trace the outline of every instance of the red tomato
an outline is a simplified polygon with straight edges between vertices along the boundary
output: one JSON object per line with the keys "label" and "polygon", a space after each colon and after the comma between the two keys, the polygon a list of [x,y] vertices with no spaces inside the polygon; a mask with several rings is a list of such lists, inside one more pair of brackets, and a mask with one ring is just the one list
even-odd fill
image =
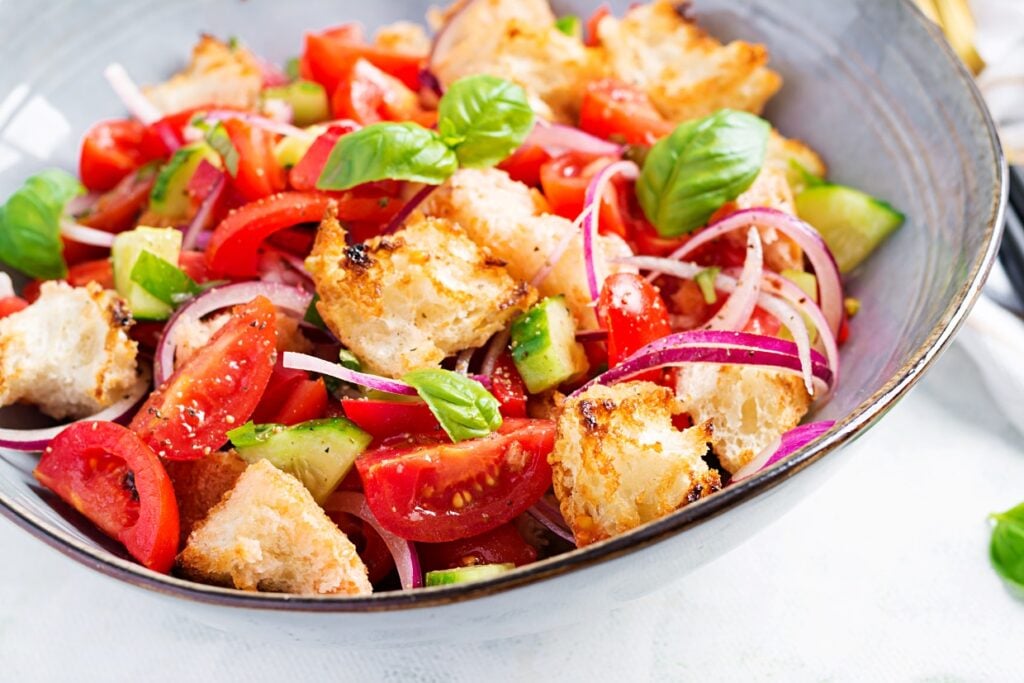
{"label": "red tomato", "polygon": [[499,430],[485,437],[456,443],[442,443],[439,438],[426,438],[378,448],[357,458],[356,465],[363,482],[367,502],[382,527],[406,539],[424,542],[444,542],[479,535],[515,518],[536,502],[551,485],[551,469],[546,457],[553,447],[555,430],[554,422],[539,420],[507,419]]}
{"label": "red tomato", "polygon": [[514,153],[499,164],[498,168],[506,171],[512,179],[533,187],[540,186],[540,174],[542,165],[552,158],[541,146],[530,146],[517,149]]}
{"label": "red tomato", "polygon": [[525,385],[513,361],[511,354],[506,351],[499,358],[491,375],[492,393],[499,403],[502,416],[506,418],[525,418],[527,414],[527,397]]}
{"label": "red tomato", "polygon": [[144,125],[134,120],[112,120],[98,123],[87,132],[83,142],[80,154],[80,177],[83,184],[92,191],[103,191],[110,190],[129,174],[148,160],[141,147],[145,129]]}
{"label": "red tomato", "polygon": [[760,307],[755,307],[750,319],[742,331],[767,336],[777,336],[780,332],[782,328],[780,321],[772,315]]}
{"label": "red tomato", "polygon": [[[540,180],[543,192],[553,212],[574,221],[584,209],[586,191],[594,175],[612,161],[608,158],[571,152],[542,163],[540,170]],[[603,234],[614,233],[626,237],[626,228],[617,201],[618,197],[614,188],[618,185],[613,182],[613,188],[608,190],[602,200],[600,213],[599,228]]]}
{"label": "red tomato", "polygon": [[239,119],[226,119],[222,123],[238,153],[238,163],[237,172],[230,182],[247,201],[254,201],[268,196],[284,189],[286,184],[286,178],[283,170],[277,162],[274,152],[275,137],[272,133]]}
{"label": "red tomato", "polygon": [[166,325],[166,321],[136,321],[131,327],[128,334],[131,339],[135,341],[143,348],[153,350],[158,346]]}
{"label": "red tomato", "polygon": [[351,119],[363,125],[368,125],[383,121],[421,121],[426,114],[420,106],[417,94],[404,85],[401,81],[383,72],[364,59],[357,59],[344,73],[333,93],[331,101],[332,115],[337,118]]}
{"label": "red tomato", "polygon": [[85,214],[76,217],[77,221],[84,225],[109,232],[116,233],[134,228],[139,216],[147,204],[156,176],[157,167],[153,165],[146,165],[123,179],[111,190],[99,197],[95,205]]}
{"label": "red tomato", "polygon": [[537,550],[526,542],[513,524],[504,524],[486,533],[472,537],[444,543],[421,543],[416,546],[424,571],[430,571],[485,564],[511,563],[520,566],[534,562],[537,558]]}
{"label": "red tomato", "polygon": [[304,155],[289,173],[289,181],[293,189],[302,191],[315,190],[317,181],[336,143],[343,135],[358,130],[359,126],[354,124],[333,125],[316,139]]}
{"label": "red tomato", "polygon": [[252,416],[252,420],[258,424],[273,423],[291,425],[323,417],[327,408],[328,396],[323,378],[311,379],[306,372],[285,368],[278,363],[275,367],[260,402]]}
{"label": "red tomato", "polygon": [[347,24],[318,33],[307,33],[305,37],[305,47],[300,63],[300,72],[303,78],[317,81],[331,93],[335,90],[349,67],[359,58],[363,58],[384,72],[399,79],[408,88],[418,91],[420,70],[425,62],[426,55],[393,51],[366,44],[358,24]]}
{"label": "red tomato", "polygon": [[248,303],[235,307],[227,324],[217,332],[209,342],[176,371],[168,380],[152,394],[129,425],[161,457],[176,460],[196,459],[224,445],[227,431],[244,423],[250,418],[266,388],[272,371],[276,349],[276,309],[270,301],[261,296]]}
{"label": "red tomato", "polygon": [[685,242],[687,238],[666,238],[659,235],[653,226],[643,217],[632,223],[628,232],[630,239],[631,245],[637,254],[664,256],[671,254]]}
{"label": "red tomato", "polygon": [[373,585],[390,575],[395,565],[393,558],[387,546],[379,535],[369,523],[342,512],[334,511],[327,511],[328,516],[332,519],[355,546],[360,558],[366,566],[369,580]]}
{"label": "red tomato", "polygon": [[142,143],[142,150],[148,159],[169,159],[173,152],[186,143],[184,131],[196,113],[210,110],[215,108],[221,110],[232,109],[236,107],[207,104],[200,106],[192,107],[168,115],[146,127]]}
{"label": "red tomato", "polygon": [[616,138],[631,144],[650,145],[672,132],[674,126],[663,118],[645,93],[637,88],[614,80],[607,79],[590,83],[585,90],[580,112],[580,128],[593,135],[607,139]]}
{"label": "red tomato", "polygon": [[66,280],[72,287],[81,287],[93,281],[106,289],[114,289],[114,282],[112,264],[110,259],[105,258],[70,266]]}
{"label": "red tomato", "polygon": [[438,432],[443,436],[439,424],[425,403],[360,399],[342,399],[341,403],[346,417],[377,440],[381,440],[401,434],[432,432]]}
{"label": "red tomato", "polygon": [[611,15],[610,7],[605,3],[598,7],[586,22],[585,43],[588,47],[597,47],[600,43],[597,30],[598,26],[603,18]]}
{"label": "red tomato", "polygon": [[840,326],[839,333],[837,336],[837,343],[841,345],[845,343],[849,338],[850,332],[849,318],[844,315]]}
{"label": "red tomato", "polygon": [[8,316],[23,310],[29,306],[29,302],[22,298],[17,296],[9,296],[0,298],[0,319]]}
{"label": "red tomato", "polygon": [[208,269],[204,253],[200,251],[186,250],[179,254],[178,264],[180,269],[187,275],[198,283],[203,283],[210,280]]}
{"label": "red tomato", "polygon": [[[254,277],[258,274],[259,248],[268,236],[280,230],[302,223],[320,222],[331,201],[337,201],[323,193],[283,192],[239,208],[229,213],[214,231],[206,253],[208,266],[216,274],[238,277]],[[339,206],[339,214],[345,216]]]}
{"label": "red tomato", "polygon": [[[645,345],[669,334],[671,330],[667,309],[658,291],[643,277],[634,273],[616,273],[606,279],[597,303],[597,315],[601,325],[608,330],[607,344],[609,365],[614,367]],[[661,376],[658,370],[642,377],[654,380]]]}
{"label": "red tomato", "polygon": [[172,484],[160,460],[138,436],[122,426],[108,422],[78,422],[64,429],[44,452],[34,473],[36,479],[85,516],[109,536],[121,542],[132,556],[149,569],[167,573],[173,565],[179,542],[179,514]]}

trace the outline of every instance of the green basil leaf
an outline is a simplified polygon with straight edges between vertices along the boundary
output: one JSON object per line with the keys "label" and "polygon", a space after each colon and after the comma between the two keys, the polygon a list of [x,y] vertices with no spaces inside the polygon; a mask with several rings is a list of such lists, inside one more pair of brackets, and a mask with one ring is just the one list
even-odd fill
{"label": "green basil leaf", "polygon": [[345,190],[364,183],[387,179],[436,184],[442,183],[457,170],[458,162],[455,153],[444,143],[436,132],[413,123],[378,123],[341,137],[332,150],[317,182],[317,188],[324,190]]}
{"label": "green basil leaf", "polygon": [[443,369],[423,369],[408,373],[401,379],[414,387],[454,442],[486,436],[501,426],[502,422],[498,401],[478,382],[463,375]]}
{"label": "green basil leaf", "polygon": [[176,306],[202,291],[198,284],[180,269],[167,261],[144,249],[139,255],[130,273],[130,279],[139,285],[152,296],[164,303],[171,306]]}
{"label": "green basil leaf", "polygon": [[443,142],[453,149],[462,167],[481,168],[493,166],[506,158],[523,143],[534,125],[534,114],[524,89],[515,83],[489,75],[476,75],[463,78],[453,83],[441,99],[438,106],[438,131]]}
{"label": "green basil leaf", "polygon": [[580,17],[575,15],[566,15],[555,20],[555,28],[564,34],[570,37],[579,37],[582,32],[582,23]]}
{"label": "green basil leaf", "polygon": [[680,124],[671,134],[654,145],[648,154],[636,186],[637,196],[645,214],[661,236],[671,237],[691,232],[706,223],[712,214],[727,202],[733,200],[753,183],[763,164],[771,124],[748,112],[723,109],[704,118]]}
{"label": "green basil leaf", "polygon": [[1024,503],[1005,512],[990,515],[996,523],[992,536],[990,547],[990,559],[994,568],[1010,589],[1020,597],[1024,598]]}
{"label": "green basil leaf", "polygon": [[717,301],[717,293],[715,287],[715,282],[718,275],[721,271],[721,267],[709,267],[699,272],[695,277],[695,281],[699,288],[707,305],[714,305]]}
{"label": "green basil leaf", "polygon": [[60,237],[60,223],[66,202],[85,191],[75,177],[61,170],[47,170],[30,177],[0,208],[0,260],[34,278],[55,279],[67,276],[67,267],[63,257],[63,244]]}

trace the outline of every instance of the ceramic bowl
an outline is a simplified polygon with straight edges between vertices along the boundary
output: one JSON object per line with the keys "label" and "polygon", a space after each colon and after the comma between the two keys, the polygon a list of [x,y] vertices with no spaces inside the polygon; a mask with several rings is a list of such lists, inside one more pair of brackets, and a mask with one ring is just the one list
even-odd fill
{"label": "ceramic bowl", "polygon": [[[996,135],[980,95],[939,34],[910,3],[891,0],[697,0],[695,15],[715,36],[766,42],[786,84],[766,113],[786,135],[801,137],[825,155],[832,178],[888,199],[908,214],[907,224],[849,282],[850,292],[864,302],[843,352],[843,379],[835,396],[812,417],[838,420],[835,431],[779,466],[623,536],[526,567],[488,582],[353,599],[297,597],[246,593],[193,583],[143,570],[35,484],[30,474],[35,457],[0,452],[0,513],[62,553],[152,597],[163,597],[162,607],[236,631],[252,631],[283,639],[362,643],[420,642],[433,639],[489,638],[556,627],[654,591],[729,550],[792,507],[842,462],[844,447],[878,420],[916,381],[949,342],[976,297],[993,257],[1001,227],[1004,167]],[[92,121],[123,115],[122,107],[103,81],[102,70],[111,61],[121,61],[140,82],[156,82],[180,67],[199,32],[239,36],[268,58],[281,61],[299,51],[303,31],[359,18],[370,26],[401,19],[421,19],[429,1],[377,0],[373,2],[238,0],[96,0],[0,3],[0,197],[6,197],[28,174],[49,166],[76,168],[77,141]],[[558,10],[588,15],[595,2],[559,2]],[[7,425],[20,418],[6,410]],[[611,3],[620,12],[629,0]]]}

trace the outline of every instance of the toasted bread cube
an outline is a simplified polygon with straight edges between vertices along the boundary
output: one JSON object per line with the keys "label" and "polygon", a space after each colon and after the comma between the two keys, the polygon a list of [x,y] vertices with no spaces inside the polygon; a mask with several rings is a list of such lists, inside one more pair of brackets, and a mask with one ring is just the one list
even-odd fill
{"label": "toasted bread cube", "polygon": [[676,4],[667,0],[654,0],[653,2],[635,5],[621,20],[609,15],[598,23],[597,35],[607,54],[608,68],[613,77],[646,90],[655,105],[669,121],[679,122],[708,115],[722,108],[740,109],[760,114],[767,102],[781,87],[782,78],[767,67],[768,53],[764,46],[737,41],[723,45],[677,11]]}
{"label": "toasted bread cube", "polygon": [[318,309],[327,326],[361,360],[368,371],[397,378],[414,369],[438,366],[443,359],[463,349],[479,347],[537,300],[535,292],[527,283],[511,276],[500,259],[493,257],[488,249],[473,242],[457,224],[445,219],[418,219],[391,236],[375,238],[363,244],[347,246],[345,230],[330,216],[321,226],[307,266],[314,279],[320,299]]}
{"label": "toasted bread cube", "polygon": [[187,68],[162,84],[144,89],[144,94],[165,115],[204,105],[213,105],[251,109],[257,104],[263,80],[262,72],[256,59],[246,48],[236,45],[230,45],[204,34],[193,50],[190,63]]}
{"label": "toasted bread cube", "polygon": [[364,595],[372,592],[366,569],[353,544],[316,503],[306,488],[294,477],[263,460],[248,466],[231,490],[192,533],[178,560],[182,572],[191,578],[242,589],[302,594],[331,594]]}
{"label": "toasted bread cube", "polygon": [[387,50],[406,54],[423,55],[428,54],[431,48],[431,41],[423,27],[419,24],[405,21],[400,21],[380,27],[374,35],[374,46]]}
{"label": "toasted bread cube", "polygon": [[677,395],[683,407],[696,422],[711,420],[714,424],[712,448],[723,468],[733,474],[783,433],[797,426],[809,409],[810,399],[800,376],[782,371],[750,366],[703,364],[692,364],[679,368],[677,375]]}
{"label": "toasted bread cube", "polygon": [[64,282],[43,282],[38,300],[23,310],[0,320],[0,407],[22,401],[36,405],[41,411],[57,419],[87,417],[124,398],[137,383],[137,344],[129,338],[128,331],[133,322],[125,302],[113,291],[105,290],[95,283],[75,289]]}
{"label": "toasted bread cube", "polygon": [[196,460],[164,460],[164,465],[173,485],[179,511],[181,542],[184,545],[192,531],[210,512],[233,487],[248,465],[233,451],[215,451]]}
{"label": "toasted bread cube", "polygon": [[581,547],[622,533],[649,521],[657,519],[720,488],[719,474],[704,462],[712,432],[711,423],[699,424],[682,431],[676,430],[671,418],[682,411],[670,390],[650,382],[627,382],[609,387],[594,385],[579,395],[565,400],[558,419],[555,447],[549,457],[553,470],[553,486],[564,517]]}

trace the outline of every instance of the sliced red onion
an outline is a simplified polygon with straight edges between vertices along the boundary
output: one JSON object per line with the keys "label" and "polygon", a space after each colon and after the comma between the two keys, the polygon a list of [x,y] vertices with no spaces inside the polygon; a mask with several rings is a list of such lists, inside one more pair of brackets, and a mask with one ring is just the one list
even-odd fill
{"label": "sliced red onion", "polygon": [[203,113],[204,118],[211,121],[220,121],[234,119],[244,121],[255,127],[260,128],[269,132],[285,136],[313,138],[316,134],[298,127],[249,112],[218,109],[214,109]]}
{"label": "sliced red onion", "polygon": [[176,337],[181,328],[195,323],[214,312],[251,301],[258,296],[265,296],[278,308],[300,318],[304,316],[312,299],[312,295],[298,288],[286,285],[256,281],[230,284],[213,288],[199,295],[178,309],[168,321],[155,352],[154,367],[155,386],[159,387],[173,374],[177,344]]}
{"label": "sliced red onion", "polygon": [[105,68],[104,75],[110,85],[131,115],[145,125],[150,125],[162,118],[163,114],[144,94],[134,82],[121,64],[117,63],[112,63]]}
{"label": "sliced red onion", "polygon": [[312,282],[313,277],[306,268],[303,259],[302,259],[287,251],[279,251],[278,253],[281,259],[292,269],[306,280]]}
{"label": "sliced red onion", "polygon": [[579,233],[580,227],[591,211],[590,206],[586,206],[574,222],[571,228],[567,230],[530,281],[530,285],[538,289],[558,264],[570,245]]}
{"label": "sliced red onion", "polygon": [[481,373],[488,376],[493,375],[498,360],[507,347],[510,339],[510,331],[506,329],[494,335],[486,351],[481,364]]}
{"label": "sliced red onion", "polygon": [[754,226],[772,228],[790,238],[801,248],[814,269],[819,288],[819,299],[821,308],[833,334],[838,334],[843,315],[843,290],[838,268],[832,255],[824,241],[816,230],[796,217],[777,210],[765,208],[755,208],[736,212],[709,226],[697,233],[667,258],[674,260],[681,260],[703,246],[734,230]]}
{"label": "sliced red onion", "polygon": [[444,95],[444,89],[439,79],[428,67],[420,70],[418,77],[421,90],[428,92],[439,98]]}
{"label": "sliced red onion", "polygon": [[559,510],[542,497],[539,501],[526,511],[529,515],[553,534],[566,541],[574,545],[576,544],[574,536],[566,524],[562,515]]}
{"label": "sliced red onion", "polygon": [[608,165],[594,176],[587,188],[584,203],[583,236],[583,247],[588,287],[592,301],[596,301],[600,293],[600,279],[597,272],[597,265],[594,251],[597,238],[600,219],[600,206],[606,189],[616,175],[622,175],[630,180],[635,180],[639,174],[639,167],[633,161],[617,161]]}
{"label": "sliced red onion", "polygon": [[[787,328],[797,347],[805,387],[810,395],[814,395],[813,379],[810,354],[811,348],[809,333],[803,319],[798,312],[789,305],[776,297],[764,295],[758,299],[758,304]],[[835,380],[833,375],[833,385]]]}
{"label": "sliced red onion", "polygon": [[771,443],[749,462],[732,475],[730,485],[755,474],[788,457],[811,442],[819,438],[834,426],[835,421],[819,421],[799,426],[785,433]]}
{"label": "sliced red onion", "polygon": [[150,384],[150,376],[148,371],[144,369],[136,383],[125,397],[94,415],[68,423],[46,428],[28,429],[0,428],[0,447],[23,452],[36,452],[44,450],[55,437],[71,424],[84,421],[110,421],[123,424],[130,420],[138,406],[147,395]]}
{"label": "sliced red onion", "polygon": [[353,491],[337,491],[328,498],[324,505],[324,510],[341,512],[352,515],[370,524],[381,537],[393,557],[399,576],[402,588],[406,590],[420,587],[424,584],[417,551],[414,544],[393,534],[382,527],[369,508],[363,494]]}
{"label": "sliced red onion", "polygon": [[760,292],[761,281],[764,270],[762,242],[757,228],[751,228],[748,233],[746,255],[742,271],[732,292],[725,303],[706,325],[706,329],[733,330],[741,330],[747,325],[756,306]]}
{"label": "sliced red onion", "polygon": [[833,387],[839,382],[840,366],[838,344],[820,308],[814,300],[796,284],[785,278],[771,271],[765,271],[763,275],[764,280],[762,286],[765,291],[775,295],[789,302],[811,321],[817,331],[833,374]]}
{"label": "sliced red onion", "polygon": [[347,382],[379,391],[401,395],[414,396],[418,395],[413,387],[403,382],[361,372],[351,370],[337,363],[332,363],[310,355],[293,352],[285,352],[281,361],[284,368],[303,370],[329,376]]}
{"label": "sliced red onion", "polygon": [[192,220],[184,230],[182,245],[182,250],[191,250],[196,248],[199,236],[205,229],[213,209],[223,193],[226,183],[224,174],[204,160],[197,170],[197,176],[206,164],[218,174],[212,180]]}
{"label": "sliced red onion", "polygon": [[433,191],[438,187],[434,185],[426,185],[415,193],[394,216],[383,230],[382,234],[391,234],[399,229],[413,212],[417,208],[426,200]]}
{"label": "sliced red onion", "polygon": [[114,239],[114,234],[79,224],[69,219],[62,219],[60,222],[60,234],[67,239],[82,244],[110,249],[113,245]]}
{"label": "sliced red onion", "polygon": [[525,141],[522,147],[540,147],[553,157],[572,151],[598,156],[621,157],[624,151],[624,146],[591,135],[575,127],[559,124],[554,124],[538,118],[529,136]]}

